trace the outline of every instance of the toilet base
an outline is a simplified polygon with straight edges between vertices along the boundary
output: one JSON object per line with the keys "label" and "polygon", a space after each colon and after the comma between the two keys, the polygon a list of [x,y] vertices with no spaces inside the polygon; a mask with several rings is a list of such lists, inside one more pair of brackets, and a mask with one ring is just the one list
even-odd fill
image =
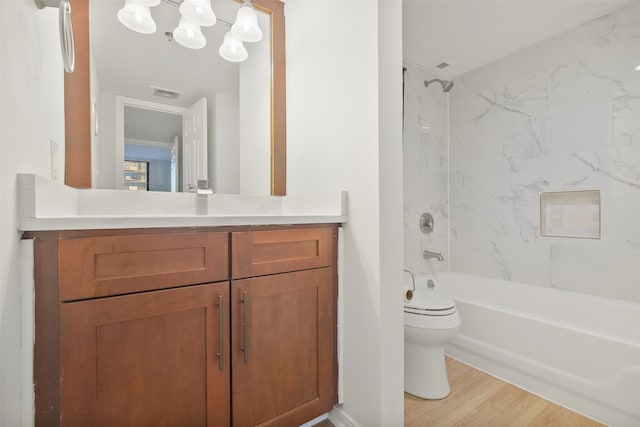
{"label": "toilet base", "polygon": [[405,342],[404,388],[406,392],[415,396],[425,399],[441,399],[447,397],[450,392],[450,386],[448,380],[444,356],[444,345],[427,346],[423,345],[419,345],[409,342]]}

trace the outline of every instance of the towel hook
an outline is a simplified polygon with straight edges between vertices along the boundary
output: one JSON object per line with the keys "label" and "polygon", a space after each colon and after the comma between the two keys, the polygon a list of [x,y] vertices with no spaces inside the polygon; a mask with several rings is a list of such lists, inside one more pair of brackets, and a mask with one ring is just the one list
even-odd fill
{"label": "towel hook", "polygon": [[73,32],[71,17],[71,8],[70,3],[66,0],[34,0],[35,3],[39,10],[48,7],[52,7],[59,8],[59,20],[60,42],[64,66],[64,68],[67,73],[71,73],[74,71],[75,61]]}

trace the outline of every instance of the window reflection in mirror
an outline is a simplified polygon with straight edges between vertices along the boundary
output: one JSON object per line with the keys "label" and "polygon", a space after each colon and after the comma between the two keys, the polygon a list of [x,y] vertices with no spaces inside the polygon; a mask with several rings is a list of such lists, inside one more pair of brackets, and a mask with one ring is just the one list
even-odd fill
{"label": "window reflection in mirror", "polygon": [[[146,108],[142,106],[124,106],[124,148],[123,159],[124,169],[123,174],[124,180],[122,188],[126,190],[137,191],[141,189],[152,191],[179,192],[183,191],[182,168],[180,163],[182,146],[181,141],[183,118],[181,114]],[[139,183],[144,181],[145,187]]]}
{"label": "window reflection in mirror", "polygon": [[[124,178],[127,190],[134,191],[149,191],[149,162],[137,160],[124,160]],[[126,158],[149,158],[149,155],[134,152]],[[163,175],[159,174],[154,174],[156,179]]]}
{"label": "window reflection in mirror", "polygon": [[[90,4],[91,94],[93,108],[92,127],[92,187],[126,189],[124,160],[149,162],[149,191],[185,191],[192,180],[207,179],[216,193],[270,194],[271,98],[271,74],[270,17],[258,10],[259,24],[265,37],[258,43],[245,43],[250,58],[241,63],[232,63],[220,58],[218,50],[228,29],[220,20],[233,23],[240,4],[232,0],[213,1],[212,6],[219,20],[213,27],[201,27],[207,43],[203,49],[189,49],[177,43],[170,34],[178,24],[180,14],[174,2],[165,1],[150,9],[157,27],[155,33],[148,35],[132,32],[117,20],[117,12],[124,4],[124,0],[92,0]],[[202,117],[192,118],[191,124],[205,124],[201,137],[207,143],[191,147],[185,128],[170,135],[162,132],[168,122],[166,118],[154,123],[148,120],[160,110],[175,117],[199,103],[204,98],[206,106]],[[133,107],[147,110],[147,114],[137,113],[127,119],[126,110]],[[173,179],[175,185],[165,185],[166,177]],[[160,162],[167,167],[153,167]]]}

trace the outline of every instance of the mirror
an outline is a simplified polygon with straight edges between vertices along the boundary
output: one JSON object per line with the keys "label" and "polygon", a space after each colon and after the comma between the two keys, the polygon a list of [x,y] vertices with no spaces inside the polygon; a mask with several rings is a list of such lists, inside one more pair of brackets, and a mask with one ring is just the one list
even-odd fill
{"label": "mirror", "polygon": [[[156,106],[171,106],[165,113],[178,114],[199,99],[206,98],[209,122],[219,122],[221,126],[207,126],[214,133],[210,136],[209,153],[195,158],[210,171],[207,176],[216,192],[234,192],[231,185],[224,185],[224,176],[240,171],[239,188],[243,194],[285,194],[286,171],[284,40],[283,4],[278,0],[253,0],[254,7],[262,13],[260,24],[266,39],[263,56],[248,42],[249,59],[239,65],[222,60],[216,52],[228,27],[219,21],[214,27],[202,27],[207,43],[206,49],[194,50],[188,49],[169,39],[163,32],[175,29],[179,15],[173,0],[166,0],[151,11],[157,26],[153,48],[135,47],[133,41],[125,42],[117,37],[114,29],[106,31],[111,37],[101,38],[93,34],[105,33],[104,16],[113,16],[120,32],[128,33],[139,42],[149,42],[149,36],[132,32],[118,22],[115,15],[124,2],[95,0],[90,6],[83,0],[76,0],[79,7],[74,8],[74,18],[86,24],[74,22],[77,40],[83,32],[91,32],[91,46],[97,45],[95,52],[90,51],[86,36],[79,44],[76,54],[79,58],[79,72],[65,76],[65,112],[67,131],[65,183],[80,188],[89,188],[93,177],[94,187],[123,188],[124,160],[140,161],[140,153],[144,143],[126,150],[124,145],[115,145],[117,129],[132,131],[124,118],[105,119],[105,112],[132,111],[142,106],[149,111],[162,111]],[[185,176],[181,161],[189,153],[176,148],[173,139],[164,138],[159,144],[147,144],[153,160],[147,162],[151,171],[160,161],[167,166],[163,188],[180,188]],[[206,88],[211,94],[197,94],[189,89],[178,89],[188,69],[199,71],[207,83],[198,83],[199,89]],[[219,19],[233,22],[239,4],[230,0],[212,1],[212,6]],[[150,75],[169,84],[148,83],[126,88],[113,77],[121,70],[132,81]],[[222,64],[214,73],[209,66],[196,66],[195,56],[208,49],[207,55]],[[266,113],[260,116],[256,109],[256,83],[250,79],[256,76],[262,76],[263,107]],[[182,94],[179,102],[153,97],[150,86],[156,86],[166,96],[166,88]],[[243,152],[243,143],[233,142],[233,132],[241,140],[264,139],[262,145]],[[101,70],[104,56],[100,49],[123,54],[119,61],[106,61],[109,74]],[[233,122],[234,115],[230,113],[235,101],[241,107],[235,115],[235,121],[248,120],[239,129],[229,130],[228,122]],[[135,142],[153,142],[155,138],[141,133],[138,125],[137,134],[127,137]],[[110,158],[121,158],[117,163],[123,174],[104,166]],[[236,149],[236,156],[243,156],[240,166],[228,160],[229,151]],[[258,60],[266,64],[267,71],[250,72]],[[161,56],[167,56],[174,65],[171,69],[158,63]],[[143,71],[141,63],[152,63],[155,71]],[[87,146],[87,134],[94,142],[93,156]],[[106,96],[95,95],[96,80]],[[259,122],[263,122],[263,135],[256,135]],[[163,23],[162,12],[170,16],[170,24]],[[103,140],[113,141],[112,147],[104,146]],[[113,185],[116,176],[123,177],[119,184]],[[100,78],[86,79],[87,75],[97,74]],[[267,158],[260,160],[257,154],[262,151]],[[88,127],[81,122],[84,116],[89,122]],[[91,85],[93,93],[83,90]],[[224,87],[225,76],[231,83]],[[259,187],[252,186],[252,182],[261,183]],[[154,55],[143,55],[148,51]]]}

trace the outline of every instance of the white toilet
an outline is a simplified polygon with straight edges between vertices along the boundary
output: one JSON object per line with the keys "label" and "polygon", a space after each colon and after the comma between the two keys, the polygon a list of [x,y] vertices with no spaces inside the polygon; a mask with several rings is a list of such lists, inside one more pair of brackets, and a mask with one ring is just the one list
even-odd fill
{"label": "white toilet", "polygon": [[444,357],[444,348],[446,343],[455,336],[459,329],[461,321],[453,300],[437,293],[434,289],[419,289],[414,292],[410,301],[405,298],[404,315],[405,366],[404,387],[406,392],[418,397],[426,399],[441,399],[449,395],[450,391]]}

